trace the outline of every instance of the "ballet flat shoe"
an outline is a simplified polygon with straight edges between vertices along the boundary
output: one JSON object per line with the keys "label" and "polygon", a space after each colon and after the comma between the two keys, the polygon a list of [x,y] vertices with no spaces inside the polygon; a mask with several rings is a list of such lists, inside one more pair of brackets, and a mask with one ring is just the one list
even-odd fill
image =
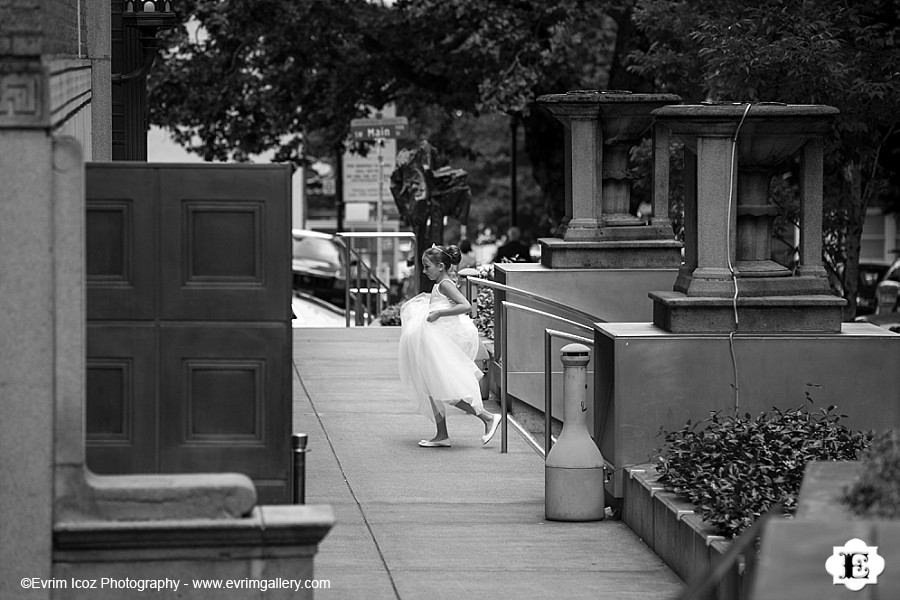
{"label": "ballet flat shoe", "polygon": [[493,418],[492,423],[488,432],[488,433],[482,436],[482,441],[484,445],[490,442],[496,432],[501,421],[501,416],[497,413]]}
{"label": "ballet flat shoe", "polygon": [[437,441],[421,440],[418,444],[418,446],[426,448],[451,447],[451,445],[448,440]]}

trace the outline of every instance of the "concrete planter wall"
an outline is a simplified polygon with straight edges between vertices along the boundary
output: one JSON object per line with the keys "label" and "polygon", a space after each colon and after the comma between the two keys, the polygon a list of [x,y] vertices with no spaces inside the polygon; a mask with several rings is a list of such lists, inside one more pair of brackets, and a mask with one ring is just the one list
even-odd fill
{"label": "concrete planter wall", "polygon": [[[798,500],[798,508],[794,520],[770,520],[763,532],[760,559],[755,578],[753,600],[773,600],[777,598],[790,598],[796,600],[822,600],[826,598],[844,598],[867,599],[900,597],[900,520],[869,519],[854,515],[842,501],[844,487],[857,477],[860,463],[856,461],[825,462],[813,461],[807,465]],[[877,552],[885,560],[885,568],[875,582],[854,593],[841,584],[835,585],[831,574],[826,571],[825,563],[837,547],[841,547],[854,537],[878,548]]]}
{"label": "concrete planter wall", "polygon": [[[856,537],[876,547],[888,566],[900,564],[900,520],[889,521],[859,518],[851,514],[841,500],[844,487],[856,477],[859,463],[854,461],[832,462],[815,462],[808,463],[798,500],[798,508],[794,519],[772,519],[763,530],[760,557],[752,578],[744,576],[744,560],[738,561],[718,584],[715,595],[719,600],[734,599],[772,600],[787,598],[794,600],[820,600],[833,597],[884,598],[900,597],[900,572],[886,567],[877,584],[854,593],[841,586],[835,586],[825,568],[825,562],[835,548]],[[729,550],[730,541],[718,535],[694,513],[692,505],[681,497],[665,490],[653,465],[647,464],[626,469],[623,479],[623,520],[671,568],[689,584],[698,580]]]}
{"label": "concrete planter wall", "polygon": [[[712,565],[727,552],[731,541],[719,535],[694,512],[692,504],[679,495],[666,491],[665,486],[658,482],[659,475],[652,463],[625,469],[623,480],[623,502],[622,519],[671,568],[689,584],[705,574]],[[742,575],[742,567],[738,564],[733,567],[717,586],[716,599],[744,599],[746,583]]]}

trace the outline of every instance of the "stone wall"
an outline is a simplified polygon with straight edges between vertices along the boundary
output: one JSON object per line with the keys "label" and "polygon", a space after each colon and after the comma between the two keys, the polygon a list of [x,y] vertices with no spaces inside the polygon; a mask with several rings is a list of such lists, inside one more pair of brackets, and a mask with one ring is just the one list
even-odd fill
{"label": "stone wall", "polygon": [[[73,134],[89,153],[92,146],[93,69],[87,54],[89,26],[95,29],[90,39],[101,58],[108,58],[109,4],[102,0],[0,0],[0,241],[0,452],[0,512],[0,598],[18,598],[24,593],[19,581],[24,577],[48,579],[51,575],[54,484],[54,455],[60,443],[55,439],[54,420],[59,371],[65,362],[59,337],[59,289],[55,287],[60,266],[58,250],[53,243],[58,223],[54,185],[53,135]],[[49,598],[49,590],[31,590],[28,598]],[[107,19],[88,19],[89,9]]]}

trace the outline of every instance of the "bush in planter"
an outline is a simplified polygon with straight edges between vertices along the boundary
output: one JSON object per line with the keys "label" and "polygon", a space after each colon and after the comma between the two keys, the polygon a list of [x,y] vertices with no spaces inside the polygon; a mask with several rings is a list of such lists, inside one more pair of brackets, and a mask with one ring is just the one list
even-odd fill
{"label": "bush in planter", "polygon": [[895,519],[900,518],[900,433],[889,431],[876,437],[862,459],[859,478],[846,488],[845,501],[856,514],[865,517]]}
{"label": "bush in planter", "polygon": [[379,321],[382,326],[401,326],[400,308],[400,304],[392,304],[383,309],[378,317]]}
{"label": "bush in planter", "polygon": [[[477,295],[472,301],[476,310],[476,314],[473,320],[480,335],[492,340],[494,333],[494,290],[483,286],[478,286],[477,291]],[[477,266],[478,273],[478,277],[482,279],[493,280],[493,264]]]}
{"label": "bush in planter", "polygon": [[665,442],[655,462],[663,483],[675,491],[688,497],[694,503],[696,513],[715,528],[720,535],[735,537],[779,501],[788,513],[794,511],[806,463],[811,460],[855,460],[871,439],[871,434],[850,430],[839,422],[844,415],[834,414],[834,405],[814,413],[801,406],[790,410],[774,408],[755,417],[748,414],[725,416],[718,412],[694,424],[689,421],[681,430],[664,432]]}

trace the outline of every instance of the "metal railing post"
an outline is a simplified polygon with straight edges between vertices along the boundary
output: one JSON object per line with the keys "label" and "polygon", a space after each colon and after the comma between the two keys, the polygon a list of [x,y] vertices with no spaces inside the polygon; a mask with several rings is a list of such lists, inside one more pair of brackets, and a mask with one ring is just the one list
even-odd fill
{"label": "metal railing post", "polygon": [[355,285],[356,292],[355,303],[356,310],[355,321],[357,326],[363,326],[362,311],[362,302],[360,290],[361,286],[362,262],[359,256],[357,256],[357,263]]}
{"label": "metal railing post", "polygon": [[294,476],[293,481],[292,500],[294,504],[305,504],[306,480],[306,459],[308,439],[308,434],[304,433],[292,435],[293,461],[293,472]]}
{"label": "metal railing post", "polygon": [[[414,234],[410,232],[340,232],[336,235],[344,245],[346,287],[344,296],[345,300],[345,326],[350,327],[350,308],[355,307],[356,313],[355,324],[360,325],[366,324],[362,309],[363,303],[369,316],[373,316],[373,310],[377,310],[378,314],[383,311],[386,303],[389,299],[390,285],[390,275],[387,282],[383,282],[379,277],[377,271],[373,271],[369,265],[364,265],[361,256],[351,244],[353,239],[375,239],[379,244],[380,250],[380,240],[390,238],[394,240],[394,253],[397,253],[397,240],[407,239],[411,242],[415,257],[416,270],[415,277],[415,294],[419,293],[420,288],[418,275],[421,271],[421,266],[416,239]],[[357,262],[355,281],[355,296],[351,301],[351,292],[353,276],[351,269],[351,259],[355,255]],[[362,268],[366,268],[366,288],[362,286]],[[364,301],[361,296],[364,292],[367,296]],[[377,298],[372,298],[371,294],[377,294]],[[372,285],[373,280],[376,285]]]}
{"label": "metal railing post", "polygon": [[350,241],[345,239],[344,245],[345,253],[345,263],[344,267],[345,273],[344,281],[345,285],[345,303],[344,307],[345,313],[345,327],[350,328],[350,292],[351,278],[352,276],[350,271],[351,259]]}
{"label": "metal railing post", "polygon": [[[382,285],[383,283],[376,273],[377,296],[376,297],[376,309],[377,311],[376,316],[380,315],[384,308],[384,304],[382,295],[387,293],[389,290],[386,289],[382,292]],[[388,280],[387,285],[389,286],[390,282]],[[390,274],[388,278],[390,281]]]}
{"label": "metal railing post", "polygon": [[552,444],[551,426],[552,422],[552,367],[551,348],[552,334],[545,328],[544,335],[544,359],[545,381],[545,452],[549,454]]}
{"label": "metal railing post", "polygon": [[365,296],[366,304],[366,316],[364,320],[364,324],[368,324],[368,319],[371,317],[373,308],[372,287],[372,272],[370,267],[366,271],[366,298]]}
{"label": "metal railing post", "polygon": [[501,453],[507,453],[508,429],[508,414],[509,410],[507,397],[508,393],[508,361],[506,329],[507,309],[505,301],[501,302],[500,319],[500,328],[501,354],[500,358],[501,374],[501,387],[500,391],[501,411],[502,418],[501,423]]}

